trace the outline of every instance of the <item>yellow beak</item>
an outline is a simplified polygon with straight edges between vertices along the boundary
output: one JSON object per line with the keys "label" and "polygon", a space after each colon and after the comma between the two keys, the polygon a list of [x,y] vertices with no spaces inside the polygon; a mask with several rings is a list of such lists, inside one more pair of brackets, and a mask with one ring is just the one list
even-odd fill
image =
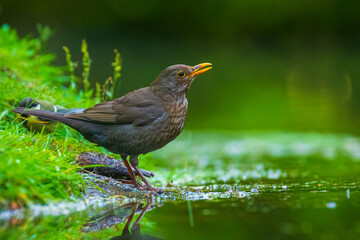
{"label": "yellow beak", "polygon": [[200,64],[199,64],[195,66],[194,65],[194,70],[189,76],[189,77],[194,76],[196,76],[207,71],[211,69],[213,67],[208,67],[212,65],[211,63],[202,63]]}

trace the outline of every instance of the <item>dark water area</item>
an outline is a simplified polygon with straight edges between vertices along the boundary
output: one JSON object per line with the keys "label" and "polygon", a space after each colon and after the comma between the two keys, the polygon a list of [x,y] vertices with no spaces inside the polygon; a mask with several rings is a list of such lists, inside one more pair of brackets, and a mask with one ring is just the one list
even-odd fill
{"label": "dark water area", "polygon": [[328,189],[315,187],[310,190],[299,185],[294,188],[280,189],[260,189],[260,193],[245,196],[241,198],[221,199],[214,201],[206,201],[190,202],[192,210],[192,220],[185,217],[190,203],[170,204],[165,205],[160,209],[151,213],[159,219],[156,220],[157,226],[161,226],[160,232],[167,239],[222,239],[285,239],[293,237],[297,239],[350,239],[360,235],[359,229],[360,218],[357,213],[359,209],[358,203],[359,195],[358,189],[346,190],[347,186],[332,186]]}
{"label": "dark water area", "polygon": [[293,182],[288,184],[267,183],[248,185],[231,185],[227,184],[188,188],[188,192],[182,195],[183,199],[169,199],[167,194],[159,196],[152,200],[127,203],[115,200],[102,206],[68,215],[66,213],[68,207],[60,206],[60,216],[42,216],[20,219],[14,216],[8,221],[2,220],[1,233],[1,239],[148,239],[355,239],[360,236],[360,217],[358,213],[360,209],[358,203],[360,199],[359,182],[333,183],[326,181],[316,181],[303,183]]}
{"label": "dark water area", "polygon": [[8,211],[0,212],[0,239],[240,239],[356,239],[360,237],[360,177],[360,139],[350,135],[322,134],[317,133],[307,134],[284,132],[229,133],[198,132],[186,132],[166,148],[140,158],[140,166],[148,168],[156,174],[151,183],[164,189],[164,193],[156,196],[132,197],[128,198],[117,194],[104,198],[89,197],[72,201],[52,202],[45,205],[33,205],[24,210]]}

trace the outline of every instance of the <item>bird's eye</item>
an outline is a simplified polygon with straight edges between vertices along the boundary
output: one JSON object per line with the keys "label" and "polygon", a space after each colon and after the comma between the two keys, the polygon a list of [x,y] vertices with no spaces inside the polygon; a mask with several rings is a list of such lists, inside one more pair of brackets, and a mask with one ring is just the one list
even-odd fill
{"label": "bird's eye", "polygon": [[178,77],[180,78],[184,78],[186,75],[184,71],[179,71],[177,74]]}

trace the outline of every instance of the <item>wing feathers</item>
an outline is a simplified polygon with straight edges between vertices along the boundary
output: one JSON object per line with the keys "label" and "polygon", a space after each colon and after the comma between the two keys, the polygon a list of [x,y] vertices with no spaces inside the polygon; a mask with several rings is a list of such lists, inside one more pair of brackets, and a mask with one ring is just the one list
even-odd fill
{"label": "wing feathers", "polygon": [[78,114],[68,114],[66,117],[92,122],[106,124],[132,124],[136,126],[144,126],[154,121],[158,118],[162,116],[165,112],[160,100],[153,93],[149,88],[143,88],[130,93],[120,98],[108,102],[100,103],[91,108],[87,109],[82,113]]}

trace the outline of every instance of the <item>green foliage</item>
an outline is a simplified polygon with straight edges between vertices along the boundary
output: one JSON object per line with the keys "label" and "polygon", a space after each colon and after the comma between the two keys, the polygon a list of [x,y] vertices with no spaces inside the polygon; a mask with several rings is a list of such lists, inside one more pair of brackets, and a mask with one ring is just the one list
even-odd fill
{"label": "green foliage", "polygon": [[[15,30],[4,24],[0,29],[0,138],[3,143],[0,147],[0,208],[15,208],[33,203],[44,203],[51,200],[69,199],[70,196],[79,197],[83,188],[83,179],[76,171],[80,168],[76,165],[72,165],[74,158],[79,152],[87,150],[98,151],[103,151],[86,141],[81,142],[83,138],[76,131],[59,124],[58,129],[53,135],[35,134],[25,130],[17,120],[11,109],[16,107],[23,98],[30,97],[37,99],[44,99],[66,107],[89,107],[95,104],[96,100],[91,98],[91,94],[83,94],[77,88],[74,72],[76,65],[71,59],[70,51],[65,47],[67,65],[70,76],[63,74],[63,68],[50,65],[55,56],[44,51],[43,47],[46,46],[46,42],[51,33],[50,28],[37,25],[40,35],[38,39],[28,36],[20,39]],[[85,41],[82,49],[84,53],[84,82],[88,81],[90,66],[90,61]],[[91,92],[88,84],[85,91]]]}
{"label": "green foliage", "polygon": [[98,83],[96,83],[96,87],[97,91],[96,94],[96,98],[99,99],[100,102],[108,101],[113,98],[112,97],[113,95],[111,89],[114,84],[113,81],[114,80],[110,77],[109,77],[102,86]]}
{"label": "green foliage", "polygon": [[80,230],[86,219],[83,212],[70,215],[62,215],[55,217],[51,215],[49,216],[45,216],[23,220],[21,223],[21,227],[15,227],[10,221],[3,224],[0,228],[0,239],[14,239],[18,240],[23,239],[38,239],[36,240],[45,239],[49,240],[70,239],[84,239],[80,237],[85,234],[80,231]]}
{"label": "green foliage", "polygon": [[96,88],[97,92],[96,93],[96,97],[100,102],[107,101],[113,99],[113,98],[115,94],[115,90],[119,88],[120,86],[120,82],[119,80],[121,76],[122,63],[121,59],[120,54],[117,49],[114,49],[115,57],[114,62],[111,64],[114,69],[113,79],[112,77],[110,77],[106,80],[102,86],[98,83],[96,83]]}
{"label": "green foliage", "polygon": [[90,56],[88,50],[88,46],[85,40],[82,41],[81,50],[83,54],[82,62],[83,70],[82,77],[84,86],[84,90],[85,96],[91,97],[92,93],[91,91],[90,93],[90,85],[89,78],[91,62]]}
{"label": "green foliage", "polygon": [[1,124],[0,138],[5,140],[6,144],[0,147],[1,162],[0,171],[0,186],[1,191],[0,200],[0,206],[14,208],[32,203],[44,203],[50,200],[59,199],[69,199],[70,194],[79,197],[83,187],[83,181],[81,176],[75,172],[80,168],[72,164],[77,152],[62,140],[55,140],[55,137],[50,135],[36,134],[25,131],[20,124],[10,123],[2,121]]}
{"label": "green foliage", "polygon": [[89,80],[91,65],[92,60],[88,51],[88,46],[85,40],[82,40],[81,51],[83,53],[82,62],[82,66],[83,68],[81,80],[82,80],[81,85],[84,85],[82,90],[78,87],[76,83],[79,83],[79,78],[75,76],[74,70],[77,66],[76,62],[72,62],[70,51],[66,46],[63,46],[63,50],[65,51],[68,71],[71,77],[70,90],[79,89],[79,95],[82,96],[84,95],[85,98],[90,98],[94,95],[97,102],[101,102],[108,101],[114,98],[115,92],[115,88],[119,88],[120,84],[119,80],[121,76],[120,72],[122,68],[122,63],[121,59],[120,54],[117,49],[114,50],[115,56],[114,62],[110,63],[114,69],[113,78],[109,76],[102,86],[100,83],[96,82],[95,89],[95,93],[90,87],[90,80]]}
{"label": "green foliage", "polygon": [[122,68],[122,62],[120,54],[118,50],[116,49],[114,49],[115,57],[114,62],[112,64],[113,69],[114,67],[114,71],[113,82],[111,91],[112,97],[113,97],[115,93],[115,87],[120,87],[120,82],[118,82],[119,78],[121,77],[121,73],[120,72]]}
{"label": "green foliage", "polygon": [[76,89],[76,83],[77,79],[74,73],[74,68],[76,67],[76,63],[72,62],[71,57],[70,50],[65,46],[63,46],[63,50],[65,51],[66,57],[66,61],[69,73],[70,73],[71,80],[70,89],[72,90]]}
{"label": "green foliage", "polygon": [[37,24],[37,27],[36,25],[39,34],[39,38],[41,45],[41,49],[45,51],[47,47],[47,43],[49,38],[54,34],[52,30],[47,26],[43,26],[42,24]]}
{"label": "green foliage", "polygon": [[41,43],[40,39],[33,39],[28,36],[22,39],[19,39],[15,31],[10,29],[7,25],[3,25],[0,29],[0,66],[1,70],[0,75],[0,91],[1,99],[0,106],[2,111],[9,108],[16,102],[29,95],[38,98],[43,98],[51,95],[59,84],[56,84],[58,77],[61,72],[59,67],[50,66],[50,62],[55,58],[52,54],[40,54],[41,48]]}

